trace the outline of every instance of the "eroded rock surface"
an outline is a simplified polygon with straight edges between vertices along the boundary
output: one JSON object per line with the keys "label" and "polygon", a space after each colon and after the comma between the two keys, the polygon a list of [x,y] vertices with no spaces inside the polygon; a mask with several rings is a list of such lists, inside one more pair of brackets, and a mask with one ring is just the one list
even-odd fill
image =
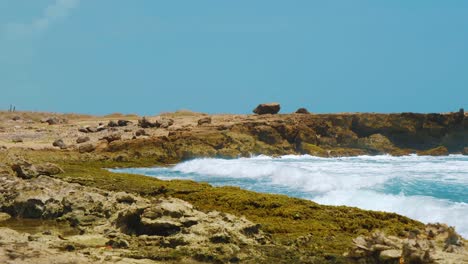
{"label": "eroded rock surface", "polygon": [[[8,228],[0,228],[0,263],[50,263],[51,259],[64,263],[68,260],[77,263],[92,263],[96,260],[115,263],[145,263],[141,261],[160,260],[172,261],[204,259],[213,262],[228,262],[233,259],[254,261],[263,257],[257,247],[270,243],[269,238],[262,233],[258,226],[244,218],[214,211],[207,213],[196,210],[190,203],[174,198],[149,199],[124,192],[111,192],[66,182],[40,174],[35,177],[21,178],[5,171],[0,177],[0,211],[14,218],[46,219],[64,222],[76,228],[78,235],[68,236],[46,232],[42,234],[21,234]],[[29,166],[40,167],[33,164]]]}
{"label": "eroded rock surface", "polygon": [[439,263],[444,264],[461,263],[468,263],[468,251],[461,237],[455,232],[453,228],[443,224],[428,224],[426,227],[426,232],[422,234],[414,233],[408,238],[401,238],[393,236],[387,236],[380,232],[376,232],[369,236],[359,236],[353,240],[354,248],[345,255],[354,260],[360,263],[390,263],[421,264],[432,264]]}

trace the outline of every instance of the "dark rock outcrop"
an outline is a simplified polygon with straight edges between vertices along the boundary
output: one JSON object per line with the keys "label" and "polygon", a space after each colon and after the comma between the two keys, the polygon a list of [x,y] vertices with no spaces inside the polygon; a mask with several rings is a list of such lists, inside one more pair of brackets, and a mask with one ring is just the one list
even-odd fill
{"label": "dark rock outcrop", "polygon": [[253,111],[254,113],[259,115],[268,114],[277,114],[280,110],[280,104],[276,103],[269,103],[267,104],[261,104],[256,107]]}
{"label": "dark rock outcrop", "polygon": [[310,114],[310,112],[305,108],[300,108],[298,109],[297,109],[295,113],[298,114]]}

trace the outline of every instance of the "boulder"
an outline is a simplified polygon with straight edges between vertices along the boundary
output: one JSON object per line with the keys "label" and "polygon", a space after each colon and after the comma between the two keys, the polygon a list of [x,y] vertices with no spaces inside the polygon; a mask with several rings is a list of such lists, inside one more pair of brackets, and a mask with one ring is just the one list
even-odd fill
{"label": "boulder", "polygon": [[305,108],[300,108],[294,113],[299,114],[310,114],[308,110]]}
{"label": "boulder", "polygon": [[17,159],[13,161],[11,165],[11,169],[15,172],[18,177],[25,179],[31,179],[39,176],[39,173],[34,165],[25,160],[21,159]]}
{"label": "boulder", "polygon": [[114,141],[120,140],[121,139],[121,135],[117,133],[113,134],[111,134],[103,137],[99,140],[105,140],[109,143],[110,143]]}
{"label": "boulder", "polygon": [[88,153],[93,151],[97,148],[92,144],[90,143],[85,143],[87,144],[83,144],[78,147],[78,151],[81,153]]}
{"label": "boulder", "polygon": [[98,128],[96,127],[92,127],[90,126],[86,128],[89,133],[94,133],[98,132]]}
{"label": "boulder", "polygon": [[212,118],[210,117],[206,117],[199,119],[197,123],[198,123],[199,126],[206,124],[211,124],[212,120]]}
{"label": "boulder", "polygon": [[19,116],[15,116],[11,119],[14,121],[22,120],[21,119],[21,117]]}
{"label": "boulder", "polygon": [[259,115],[268,114],[277,114],[280,110],[280,104],[276,103],[269,103],[265,104],[259,104],[253,111],[254,113]]}
{"label": "boulder", "polygon": [[110,127],[115,127],[119,126],[117,122],[112,120],[110,121],[109,121],[107,126]]}
{"label": "boulder", "polygon": [[464,147],[462,151],[463,156],[464,155],[468,155],[468,147]]}
{"label": "boulder", "polygon": [[50,176],[59,174],[65,172],[60,167],[55,164],[51,163],[43,163],[45,164],[36,165],[36,169],[39,175],[43,175]]}
{"label": "boulder", "polygon": [[76,143],[81,144],[79,143],[84,143],[90,141],[90,138],[87,136],[81,136],[76,139]]}
{"label": "boulder", "polygon": [[82,127],[78,129],[78,131],[84,133],[88,133],[89,132],[87,128],[88,127]]}
{"label": "boulder", "polygon": [[66,149],[67,147],[65,143],[64,143],[62,139],[59,139],[55,140],[52,144],[53,146],[58,147],[61,149]]}
{"label": "boulder", "polygon": [[155,122],[158,124],[158,127],[163,128],[167,128],[173,125],[174,124],[174,120],[172,119],[168,119],[164,118]]}
{"label": "boulder", "polygon": [[61,119],[57,117],[51,117],[41,120],[41,122],[46,123],[48,123],[50,125],[55,125],[63,123],[67,123],[69,121],[66,119]]}
{"label": "boulder", "polygon": [[117,123],[118,126],[122,127],[127,126],[133,122],[126,120],[118,120]]}

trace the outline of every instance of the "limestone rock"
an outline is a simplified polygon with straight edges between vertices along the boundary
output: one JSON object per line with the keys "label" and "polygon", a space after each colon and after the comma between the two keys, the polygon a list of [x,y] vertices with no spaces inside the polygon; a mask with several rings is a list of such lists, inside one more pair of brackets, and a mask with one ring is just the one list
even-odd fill
{"label": "limestone rock", "polygon": [[266,104],[261,104],[256,107],[253,111],[256,114],[262,115],[265,114],[277,114],[280,110],[280,104],[276,103],[268,103]]}

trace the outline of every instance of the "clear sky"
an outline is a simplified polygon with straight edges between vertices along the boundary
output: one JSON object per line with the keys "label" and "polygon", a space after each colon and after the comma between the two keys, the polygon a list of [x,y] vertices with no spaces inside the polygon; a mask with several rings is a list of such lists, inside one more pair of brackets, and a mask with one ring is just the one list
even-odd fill
{"label": "clear sky", "polygon": [[196,0],[0,0],[0,109],[6,109],[13,103],[20,110],[33,110],[103,114],[115,112],[149,114],[182,109],[213,113],[249,113],[260,102],[279,101],[282,105],[282,112],[290,112],[305,106],[312,112],[438,112],[455,111],[462,107],[468,108],[468,0],[437,1],[429,0],[342,0],[282,0]]}

